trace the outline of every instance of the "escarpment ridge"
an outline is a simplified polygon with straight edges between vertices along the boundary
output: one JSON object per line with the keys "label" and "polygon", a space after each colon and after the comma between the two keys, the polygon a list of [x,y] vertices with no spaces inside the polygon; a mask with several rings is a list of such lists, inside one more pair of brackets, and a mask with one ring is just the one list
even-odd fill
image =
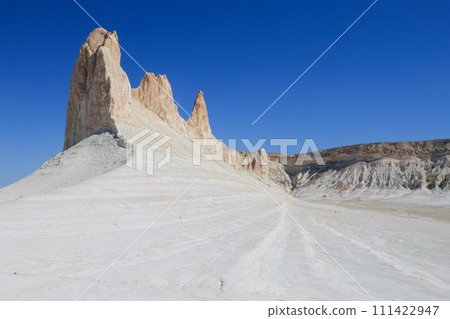
{"label": "escarpment ridge", "polygon": [[363,188],[372,189],[399,189],[410,190],[421,189],[435,191],[448,190],[450,181],[450,139],[419,142],[378,143],[354,145],[319,151],[326,164],[321,166],[316,162],[307,162],[296,164],[297,156],[288,156],[287,164],[280,162],[280,154],[267,154],[263,148],[254,153],[232,150],[214,137],[210,124],[204,93],[200,90],[195,98],[191,116],[186,121],[180,116],[178,107],[173,98],[172,88],[166,75],[156,75],[152,73],[145,73],[138,88],[132,88],[128,78],[120,64],[121,55],[118,36],[115,31],[111,32],[98,28],[91,32],[81,48],[73,70],[69,92],[64,150],[69,148],[95,133],[106,130],[117,136],[124,137],[121,131],[121,122],[142,124],[142,113],[134,111],[143,108],[152,112],[177,133],[189,139],[208,139],[212,145],[221,151],[223,161],[236,169],[244,169],[256,174],[266,177],[285,188],[298,193],[307,188],[320,192],[329,189],[345,192]]}
{"label": "escarpment ridge", "polygon": [[[298,193],[305,189],[314,188],[318,191],[322,192],[328,189],[332,189],[345,193],[349,191],[360,189],[400,189],[409,191],[419,189],[434,191],[449,190],[450,178],[450,139],[442,139],[418,142],[385,142],[347,146],[319,151],[326,165],[320,165],[313,160],[304,162],[300,164],[296,163],[299,155],[287,155],[287,163],[284,167],[285,171],[291,178],[293,189]],[[280,154],[269,153],[269,158],[273,161],[280,162]],[[314,159],[313,155],[308,153],[310,159]]]}

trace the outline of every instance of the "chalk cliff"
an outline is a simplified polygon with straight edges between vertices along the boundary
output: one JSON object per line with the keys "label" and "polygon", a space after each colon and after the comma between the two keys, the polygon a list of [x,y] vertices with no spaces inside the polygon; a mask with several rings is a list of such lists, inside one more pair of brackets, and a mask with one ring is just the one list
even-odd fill
{"label": "chalk cliff", "polygon": [[[444,139],[419,142],[388,142],[354,145],[319,151],[326,165],[319,165],[315,160],[296,165],[297,155],[288,156],[287,165],[283,166],[291,178],[294,192],[300,194],[305,190],[315,189],[319,192],[325,192],[330,189],[345,194],[357,190],[369,189],[376,190],[395,189],[409,191],[419,189],[434,191],[450,190],[450,139]],[[279,154],[269,154],[272,161],[279,161]],[[309,158],[314,159],[311,153]]]}

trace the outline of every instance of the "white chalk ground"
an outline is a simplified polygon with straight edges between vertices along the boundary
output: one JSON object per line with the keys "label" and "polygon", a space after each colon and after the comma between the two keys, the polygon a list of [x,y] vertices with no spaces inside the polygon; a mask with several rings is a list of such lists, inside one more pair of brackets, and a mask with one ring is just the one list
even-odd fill
{"label": "white chalk ground", "polygon": [[[83,167],[70,161],[71,152],[59,159],[67,164],[64,169],[67,178],[62,182],[55,170],[47,166],[22,182],[0,191],[0,300],[76,300],[93,283],[81,299],[92,300],[369,300],[371,295],[375,300],[448,300],[450,296],[450,223],[448,205],[415,205],[413,200],[403,199],[407,202],[372,200],[351,203],[328,200],[307,202],[285,193],[269,182],[259,179],[257,184],[249,173],[233,171],[222,164],[206,163],[201,168],[192,166],[186,158],[188,143],[179,138],[173,138],[173,160],[152,177],[125,166],[114,168],[120,161],[120,149],[111,152],[117,155],[116,162],[97,160],[92,162],[102,174],[89,178]],[[78,150],[85,160],[103,158],[95,144],[86,142],[89,146]],[[94,282],[124,251],[136,239],[166,210],[165,214],[98,281]],[[300,225],[296,224],[285,212],[289,213]]]}

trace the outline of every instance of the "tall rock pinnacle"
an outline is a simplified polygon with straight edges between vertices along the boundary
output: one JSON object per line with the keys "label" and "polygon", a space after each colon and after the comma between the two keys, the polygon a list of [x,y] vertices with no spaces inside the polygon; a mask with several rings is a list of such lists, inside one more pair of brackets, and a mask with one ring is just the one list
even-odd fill
{"label": "tall rock pinnacle", "polygon": [[197,136],[201,138],[213,138],[209,122],[208,115],[205,101],[203,96],[203,92],[199,91],[196,97],[191,117],[188,119],[187,124],[191,127],[194,132],[193,136]]}
{"label": "tall rock pinnacle", "polygon": [[101,27],[91,32],[86,41],[82,46],[74,67],[70,84],[65,136],[64,149],[68,148],[96,132],[103,129],[116,133],[115,117],[125,115],[131,102],[131,89],[127,75],[120,66],[120,49],[116,32],[108,32]]}

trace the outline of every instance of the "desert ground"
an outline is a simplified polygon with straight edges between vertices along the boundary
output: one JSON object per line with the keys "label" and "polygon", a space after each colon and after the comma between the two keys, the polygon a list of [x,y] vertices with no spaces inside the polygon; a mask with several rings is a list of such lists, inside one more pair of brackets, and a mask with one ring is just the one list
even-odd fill
{"label": "desert ground", "polygon": [[295,198],[266,178],[244,171],[236,171],[218,162],[204,162],[201,167],[194,167],[184,153],[190,145],[180,137],[171,142],[174,149],[172,161],[153,176],[138,171],[121,163],[122,150],[107,132],[89,138],[53,158],[29,177],[0,191],[0,226],[1,278],[0,300],[335,300],[446,300],[450,295],[450,243],[449,196],[418,193],[397,197],[366,196],[342,199],[307,196]]}

